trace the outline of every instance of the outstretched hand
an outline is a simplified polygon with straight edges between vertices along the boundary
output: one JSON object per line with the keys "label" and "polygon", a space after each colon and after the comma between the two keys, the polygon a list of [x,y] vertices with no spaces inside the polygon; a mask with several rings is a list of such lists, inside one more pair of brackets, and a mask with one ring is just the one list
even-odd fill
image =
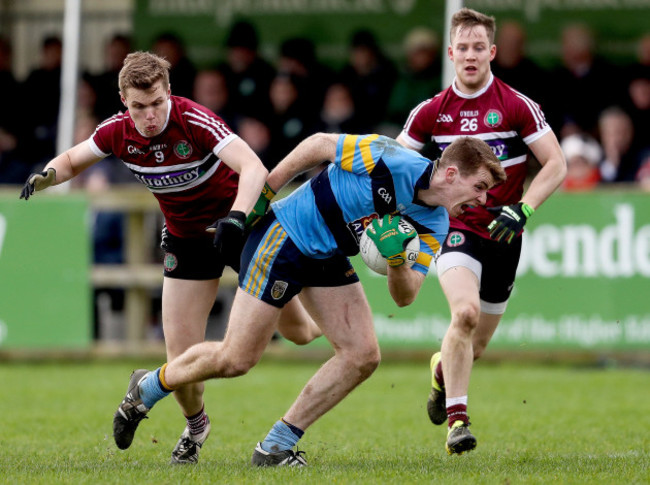
{"label": "outstretched hand", "polygon": [[46,170],[39,173],[31,173],[21,191],[20,199],[28,200],[35,191],[40,191],[54,184],[56,180],[56,170],[50,167]]}

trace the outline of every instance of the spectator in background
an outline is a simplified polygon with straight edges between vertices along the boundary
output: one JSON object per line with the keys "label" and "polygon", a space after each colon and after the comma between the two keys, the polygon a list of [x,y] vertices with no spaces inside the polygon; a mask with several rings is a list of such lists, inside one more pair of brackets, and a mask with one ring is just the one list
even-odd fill
{"label": "spectator in background", "polygon": [[209,109],[223,119],[227,124],[232,126],[234,121],[235,116],[228,89],[226,78],[222,72],[216,69],[199,70],[195,78],[193,92],[193,100]]}
{"label": "spectator in background", "polygon": [[132,48],[130,37],[122,34],[114,34],[108,41],[105,46],[104,52],[105,70],[93,78],[92,82],[96,92],[102,94],[97,98],[96,112],[100,120],[105,119],[120,111],[124,108],[119,96],[113,93],[119,93],[118,79],[118,75],[124,60]]}
{"label": "spectator in background", "polygon": [[175,95],[184,97],[191,98],[193,90],[196,73],[196,68],[186,54],[184,43],[175,33],[167,32],[157,36],[152,47],[152,51],[156,54],[168,60],[171,64],[170,77],[170,83]]}
{"label": "spectator in background", "polygon": [[[596,43],[594,35],[588,27],[582,24],[572,24],[563,29],[561,38],[562,48],[561,52],[563,65],[554,72],[551,78],[554,96],[553,107],[546,112],[551,116],[550,123],[561,138],[573,133],[584,132],[594,135],[597,133],[597,122],[599,114],[607,107],[621,102],[621,97],[624,90],[622,83],[623,76],[609,63],[596,55]],[[607,79],[607,88],[603,85]]]}
{"label": "spectator in background", "polygon": [[0,36],[0,90],[4,95],[2,109],[0,109],[0,184],[8,184],[21,183],[30,172],[30,166],[21,156],[19,152],[19,145],[20,125],[15,121],[16,106],[18,98],[19,85],[12,73],[12,47],[9,39]]}
{"label": "spectator in background", "polygon": [[96,91],[93,77],[89,73],[84,73],[79,80],[77,88],[77,93],[76,118],[86,116],[95,117],[95,116],[99,117],[97,106],[99,97],[97,91]]}
{"label": "spectator in background", "polygon": [[526,55],[527,35],[521,24],[515,21],[505,21],[497,28],[495,43],[497,47],[495,60],[491,64],[494,75],[501,79],[518,91],[525,92],[544,107],[546,97],[548,93],[545,88],[547,73],[542,69]]}
{"label": "spectator in background", "polygon": [[348,86],[340,82],[335,82],[327,89],[319,118],[316,122],[316,128],[312,131],[316,132],[339,133],[367,133],[371,131],[368,126],[363,124],[356,112],[353,98]]}
{"label": "spectator in background", "polygon": [[24,141],[29,148],[32,161],[34,165],[44,164],[54,156],[56,148],[57,128],[60,98],[60,87],[62,52],[62,43],[60,38],[56,36],[49,36],[42,41],[40,66],[32,70],[23,84],[22,97],[29,100],[31,105],[39,109],[22,110],[22,117],[19,124],[25,128],[25,137]]}
{"label": "spectator in background", "polygon": [[253,25],[247,22],[240,21],[234,24],[226,40],[227,53],[225,62],[219,65],[219,70],[225,74],[231,99],[238,112],[255,112],[265,117],[270,113],[269,94],[270,85],[275,75],[275,68],[258,54],[258,47],[259,41],[257,33]]}
{"label": "spectator in background", "polygon": [[20,152],[18,145],[18,141],[17,137],[2,126],[0,126],[0,185],[5,184],[16,184],[23,183],[25,178],[28,176],[31,170],[31,166]]}
{"label": "spectator in background", "polygon": [[13,119],[15,115],[15,110],[19,85],[14,76],[12,70],[12,46],[8,38],[0,36],[0,92],[4,94],[3,101],[3,106],[0,112],[0,128],[4,129],[5,133],[10,132],[17,135],[17,128]]}
{"label": "spectator in background", "polygon": [[277,68],[279,74],[288,74],[299,80],[302,87],[301,98],[301,103],[305,103],[306,108],[316,113],[321,109],[326,91],[334,80],[334,74],[332,70],[317,61],[314,43],[308,39],[300,37],[296,37],[285,40],[281,45]]}
{"label": "spectator in background", "polygon": [[348,86],[355,102],[356,113],[364,124],[370,127],[372,132],[384,120],[386,113],[389,98],[397,77],[397,71],[391,60],[385,57],[377,43],[374,35],[369,30],[360,30],[355,32],[351,38],[348,63],[344,66],[340,73],[340,80]]}
{"label": "spectator in background", "polygon": [[271,153],[271,131],[266,121],[259,116],[252,114],[248,114],[237,117],[236,130],[238,135],[247,143],[260,159],[266,168],[269,170],[278,162],[278,159],[274,159]]}
{"label": "spectator in background", "polygon": [[439,53],[440,47],[437,34],[432,30],[425,27],[416,27],[409,32],[404,40],[403,47],[405,55],[405,63],[399,74],[389,100],[387,120],[391,123],[401,126],[403,122],[408,116],[412,108],[440,91],[441,85],[441,63]]}
{"label": "spectator in background", "polygon": [[636,175],[636,180],[638,183],[640,188],[645,191],[650,191],[650,149],[645,148],[641,156],[641,160],[640,167]]}
{"label": "spectator in background", "polygon": [[633,143],[634,137],[634,126],[631,118],[624,110],[617,106],[613,106],[603,110],[598,119],[600,142],[604,152],[604,160],[601,165],[601,176],[604,183],[621,182],[633,182],[639,167],[639,153]]}
{"label": "spectator in background", "polygon": [[597,141],[589,135],[583,134],[573,134],[563,139],[561,143],[561,147],[567,162],[567,175],[562,185],[562,189],[566,191],[582,191],[594,189],[599,183],[601,179],[599,166],[603,157],[601,148]]}
{"label": "spectator in background", "polygon": [[650,132],[650,32],[641,37],[638,43],[637,50],[637,62],[632,65],[628,68],[627,94],[628,98],[625,108],[631,117],[635,128],[636,137],[635,144],[641,147],[650,147],[650,142],[647,137]]}
{"label": "spectator in background", "polygon": [[300,94],[303,87],[300,79],[294,76],[285,74],[278,74],[271,83],[269,94],[272,110],[269,125],[271,132],[271,146],[270,151],[271,165],[270,170],[281,159],[285,156],[301,141],[313,132],[314,122],[314,115],[308,104],[301,101],[305,97]]}

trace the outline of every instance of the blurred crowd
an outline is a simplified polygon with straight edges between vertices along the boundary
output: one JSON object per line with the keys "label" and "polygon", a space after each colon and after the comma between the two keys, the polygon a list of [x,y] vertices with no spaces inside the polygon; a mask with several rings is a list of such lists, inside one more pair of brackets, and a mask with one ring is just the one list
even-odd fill
{"label": "blurred crowd", "polygon": [[[258,33],[249,22],[234,23],[226,40],[224,60],[208,69],[197,69],[188,56],[182,39],[169,32],[157,36],[150,49],[170,60],[172,94],[192,98],[221,116],[255,151],[270,169],[302,139],[317,131],[360,133],[376,132],[396,137],[413,106],[441,91],[441,42],[436,32],[424,27],[416,27],[403,39],[403,61],[396,63],[386,56],[371,30],[359,30],[350,37],[346,64],[337,70],[318,61],[314,44],[307,38],[289,38],[281,44],[277,60],[272,64],[260,54]],[[586,190],[622,181],[650,191],[650,33],[639,39],[635,62],[622,66],[607,61],[598,54],[594,33],[584,24],[571,24],[562,30],[558,67],[544,70],[526,55],[526,32],[519,23],[507,21],[500,24],[496,33],[497,55],[492,64],[493,73],[540,104],[561,143],[570,168],[564,190]],[[29,173],[39,170],[54,155],[59,106],[62,45],[60,38],[52,36],[43,40],[40,63],[22,83],[15,80],[11,68],[11,44],[0,37],[0,87],[6,95],[0,115],[0,184],[23,184]],[[133,49],[130,37],[116,34],[106,45],[104,73],[84,73],[78,89],[75,143],[88,137],[100,121],[124,109],[118,94],[118,74],[125,56]],[[75,182],[96,190],[107,185],[135,181],[118,160],[106,160]],[[29,107],[20,105],[29,99]]]}

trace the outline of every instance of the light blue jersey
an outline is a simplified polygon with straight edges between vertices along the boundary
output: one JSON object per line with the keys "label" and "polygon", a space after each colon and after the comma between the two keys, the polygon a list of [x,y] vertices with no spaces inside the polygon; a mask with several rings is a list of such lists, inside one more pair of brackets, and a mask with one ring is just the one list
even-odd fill
{"label": "light blue jersey", "polygon": [[321,173],[305,183],[287,197],[272,204],[275,215],[299,250],[308,257],[322,259],[337,255],[351,256],[358,253],[360,236],[365,228],[373,219],[382,217],[386,214],[400,214],[414,226],[421,240],[420,254],[413,269],[426,274],[433,257],[439,250],[448,232],[449,218],[445,208],[427,206],[416,200],[417,190],[429,188],[434,163],[418,153],[403,147],[391,138],[378,135],[341,135],[337,142],[336,159]]}

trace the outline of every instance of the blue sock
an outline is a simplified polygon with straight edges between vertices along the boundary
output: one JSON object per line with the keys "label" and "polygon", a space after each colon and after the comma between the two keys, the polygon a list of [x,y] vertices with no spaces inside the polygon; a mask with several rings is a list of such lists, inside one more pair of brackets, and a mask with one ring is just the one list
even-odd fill
{"label": "blue sock", "polygon": [[264,451],[271,452],[277,452],[293,448],[303,435],[304,431],[288,423],[282,419],[276,422],[271,429],[262,443],[261,446]]}
{"label": "blue sock", "polygon": [[160,368],[159,368],[154,371],[149,372],[141,382],[139,388],[140,396],[145,406],[150,409],[160,400],[167,396],[172,392],[164,388],[159,378]]}

